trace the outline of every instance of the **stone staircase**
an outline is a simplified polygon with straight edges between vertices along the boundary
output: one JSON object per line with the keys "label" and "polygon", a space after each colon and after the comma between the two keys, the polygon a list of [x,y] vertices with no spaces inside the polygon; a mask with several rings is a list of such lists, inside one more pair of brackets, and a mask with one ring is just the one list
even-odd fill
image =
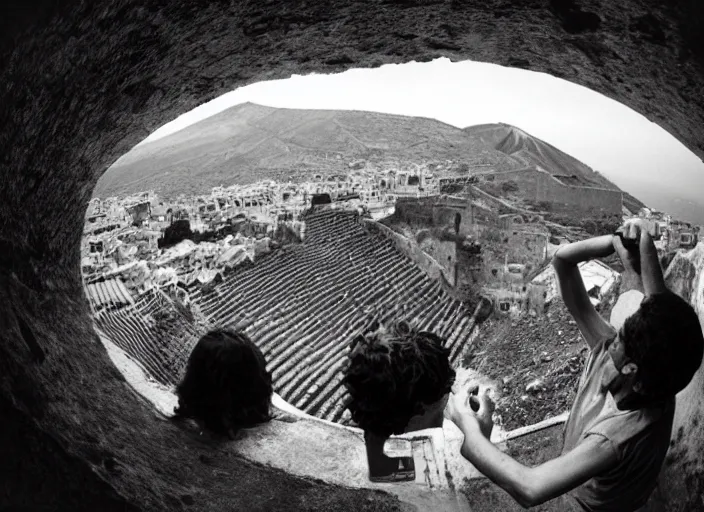
{"label": "stone staircase", "polygon": [[[345,409],[346,394],[342,382],[342,370],[351,337],[366,328],[374,317],[387,321],[407,318],[418,328],[431,331],[446,339],[454,364],[470,338],[475,325],[473,312],[448,294],[437,281],[431,279],[385,237],[370,233],[355,213],[325,209],[306,215],[307,234],[304,243],[285,247],[259,258],[254,265],[234,268],[211,292],[205,293],[193,285],[189,295],[212,325],[236,327],[245,331],[264,353],[273,376],[275,390],[289,403],[308,413],[330,421],[340,421]],[[96,322],[114,342],[138,361],[161,383],[175,384],[190,347],[176,347],[162,341],[158,342],[152,318],[157,308],[169,306],[154,294],[146,294],[132,306],[99,314]],[[165,361],[170,361],[170,368],[165,368]]]}

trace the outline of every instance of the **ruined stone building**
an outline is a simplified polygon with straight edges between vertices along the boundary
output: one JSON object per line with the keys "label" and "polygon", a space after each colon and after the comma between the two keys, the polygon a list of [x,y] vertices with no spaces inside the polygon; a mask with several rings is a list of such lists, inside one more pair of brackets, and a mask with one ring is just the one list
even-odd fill
{"label": "ruined stone building", "polygon": [[[163,412],[138,394],[154,388],[117,368],[134,356],[112,359],[117,353],[95,328],[80,277],[80,228],[93,187],[108,167],[155,128],[218,95],[255,82],[317,72],[325,73],[446,57],[455,60],[470,59],[560,76],[625,104],[673,135],[700,158],[704,157],[702,139],[704,59],[701,24],[704,8],[702,1],[540,2],[406,2],[404,6],[382,2],[317,3],[197,2],[94,1],[90,2],[28,2],[19,9],[5,1],[0,19],[0,100],[4,147],[0,193],[2,258],[0,372],[0,403],[3,480],[0,508],[34,510],[297,510],[319,511],[484,510],[506,498],[480,482],[469,489],[459,467],[423,443],[416,461],[420,483],[370,485],[360,438],[316,421],[276,422],[243,434],[236,442],[212,444],[164,419]],[[385,281],[383,300],[395,303],[419,293],[433,293],[433,287],[396,259],[381,260],[359,239],[343,244],[354,265],[335,264],[335,243],[322,240],[313,221],[310,241],[292,255],[266,256],[259,272],[243,271],[239,280],[217,286],[210,307],[230,297],[232,310],[211,312],[215,317],[234,318],[256,297],[254,316],[241,318],[275,365],[276,379],[298,379],[282,362],[288,356],[298,357],[310,370],[289,388],[306,381],[318,385],[321,412],[335,393],[334,371],[315,351],[336,350],[320,343],[329,318],[303,307],[312,303],[365,297],[372,285]],[[704,369],[700,369],[690,386],[679,394],[670,448],[653,505],[668,511],[700,510],[704,493]],[[191,346],[178,337],[190,324],[176,316],[159,315],[169,302],[155,293],[135,302],[136,310],[110,323],[111,335],[159,371],[158,379],[172,379]],[[704,252],[700,243],[691,254],[679,256],[667,282],[704,316],[701,288]],[[286,302],[263,275],[267,269],[297,297],[293,311],[266,315],[271,302]],[[176,358],[162,340],[164,366],[148,348],[152,339],[167,340],[172,335],[185,352]],[[449,301],[428,301],[423,310],[442,321]],[[335,321],[357,325],[356,311],[337,306]],[[454,314],[464,319],[449,336],[456,345],[470,329],[465,315]],[[340,288],[339,272],[366,292]],[[132,306],[128,304],[105,318],[106,324]],[[316,287],[308,297],[302,274]],[[441,462],[425,466],[423,452]],[[333,328],[325,335],[329,341],[339,335]],[[309,402],[302,393],[291,401]],[[399,284],[398,296],[388,290]]]}
{"label": "ruined stone building", "polygon": [[623,191],[587,186],[580,180],[576,180],[569,176],[555,176],[540,168],[536,167],[497,172],[489,174],[493,182],[501,184],[510,180],[518,185],[520,194],[527,199],[537,202],[548,202],[555,211],[580,212],[598,212],[621,215],[623,208]]}

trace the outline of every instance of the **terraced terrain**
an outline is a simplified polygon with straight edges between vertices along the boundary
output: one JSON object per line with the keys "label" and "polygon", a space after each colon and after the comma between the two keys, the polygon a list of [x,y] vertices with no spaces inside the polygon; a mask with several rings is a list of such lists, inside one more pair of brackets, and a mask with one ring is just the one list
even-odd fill
{"label": "terraced terrain", "polygon": [[188,357],[200,334],[193,322],[176,307],[171,299],[157,291],[151,291],[144,294],[131,306],[101,311],[95,316],[96,324],[108,337],[141,365],[153,379],[163,385],[170,386],[175,385],[183,375]]}
{"label": "terraced terrain", "polygon": [[[370,234],[356,214],[328,210],[307,215],[307,238],[303,244],[284,247],[258,260],[254,266],[234,270],[211,292],[191,291],[191,297],[211,324],[242,328],[263,351],[274,379],[275,390],[293,405],[309,413],[331,421],[341,421],[345,408],[345,391],[342,385],[342,370],[351,337],[367,326],[375,316],[383,321],[404,318],[411,320],[418,328],[432,331],[447,339],[453,363],[458,359],[474,328],[472,311],[455,299],[382,236]],[[153,316],[159,301],[142,298],[133,306],[99,314],[96,321],[118,345],[143,364],[156,379],[168,384],[176,383],[190,342],[196,338],[187,334],[175,342],[158,335]]]}

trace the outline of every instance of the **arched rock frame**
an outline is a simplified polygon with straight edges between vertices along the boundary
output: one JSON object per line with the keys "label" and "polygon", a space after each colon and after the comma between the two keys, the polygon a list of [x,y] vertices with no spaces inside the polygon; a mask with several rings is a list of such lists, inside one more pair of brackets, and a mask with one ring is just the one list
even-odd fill
{"label": "arched rock frame", "polygon": [[[379,492],[349,490],[303,480],[232,457],[193,438],[161,419],[125,383],[94,334],[80,280],[79,251],[83,217],[96,179],[118,158],[157,127],[202,102],[247,83],[311,72],[331,72],[447,56],[454,60],[470,59],[546,72],[593,89],[626,104],[669,131],[699,156],[704,156],[704,29],[704,4],[695,0],[668,2],[649,0],[525,0],[520,2],[463,0],[352,1],[98,0],[91,2],[30,0],[15,7],[4,3],[0,17],[0,177],[0,410],[0,460],[11,461],[12,471],[0,468],[0,504],[40,511],[54,504],[61,510],[263,510],[275,503],[283,510],[396,510],[396,500]],[[703,491],[702,460],[684,456],[668,465],[662,478],[670,509],[692,509]],[[678,420],[690,445],[702,451],[701,390],[686,416]]]}

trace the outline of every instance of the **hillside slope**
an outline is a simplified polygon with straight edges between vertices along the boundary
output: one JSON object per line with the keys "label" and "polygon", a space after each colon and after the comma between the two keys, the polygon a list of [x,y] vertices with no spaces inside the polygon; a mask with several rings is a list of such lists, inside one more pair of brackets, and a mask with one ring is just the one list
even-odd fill
{"label": "hillside slope", "polygon": [[[490,146],[499,151],[511,157],[525,167],[538,166],[554,175],[566,175],[574,178],[568,181],[575,185],[606,188],[616,190],[620,188],[605,177],[577,159],[519,128],[503,123],[470,126],[464,129],[471,137]],[[624,206],[634,214],[646,204],[624,191]]]}
{"label": "hillside slope", "polygon": [[449,160],[490,165],[498,169],[519,168],[519,162],[460,129],[431,119],[356,111],[282,109],[244,102],[156,141],[136,147],[116,162],[97,183],[93,196],[104,197],[153,189],[165,197],[208,192],[212,186],[251,182],[262,179],[294,180],[316,171],[331,173],[347,171],[349,161],[360,158],[380,162],[390,159],[406,162],[436,162]]}
{"label": "hillside slope", "polygon": [[506,124],[501,123],[471,126],[464,129],[471,137],[488,145],[520,162],[525,167],[539,166],[554,175],[576,176],[582,186],[593,186],[614,189],[618,189],[618,187],[586,165],[564,152],[516,127]]}

